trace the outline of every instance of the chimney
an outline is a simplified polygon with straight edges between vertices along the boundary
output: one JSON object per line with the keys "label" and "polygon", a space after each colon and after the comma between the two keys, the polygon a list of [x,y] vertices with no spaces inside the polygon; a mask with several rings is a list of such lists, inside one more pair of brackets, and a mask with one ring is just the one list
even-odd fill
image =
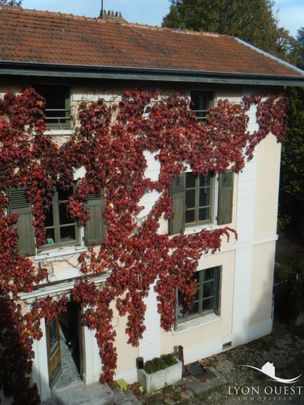
{"label": "chimney", "polygon": [[107,11],[103,9],[102,8],[99,18],[103,19],[114,20],[124,20],[121,12],[114,12],[113,10],[109,10]]}

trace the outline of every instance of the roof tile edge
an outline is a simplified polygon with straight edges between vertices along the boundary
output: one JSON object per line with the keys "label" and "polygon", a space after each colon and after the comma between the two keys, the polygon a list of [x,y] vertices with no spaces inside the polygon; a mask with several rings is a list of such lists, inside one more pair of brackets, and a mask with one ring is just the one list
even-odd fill
{"label": "roof tile edge", "polygon": [[278,63],[295,71],[303,76],[304,76],[304,71],[297,67],[287,62],[282,59],[271,54],[267,52],[262,50],[263,49],[258,48],[251,44],[237,37],[234,37],[236,41],[237,41],[241,44],[259,53],[268,58],[277,62]]}

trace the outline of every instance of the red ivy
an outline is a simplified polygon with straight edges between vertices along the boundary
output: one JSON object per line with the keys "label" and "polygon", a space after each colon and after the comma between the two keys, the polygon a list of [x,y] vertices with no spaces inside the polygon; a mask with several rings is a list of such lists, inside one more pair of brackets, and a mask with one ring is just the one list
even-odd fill
{"label": "red ivy", "polygon": [[[177,95],[159,100],[157,94],[143,91],[129,91],[124,94],[122,101],[114,106],[108,106],[103,100],[81,105],[78,111],[80,126],[65,144],[59,145],[50,137],[43,135],[45,125],[43,112],[44,100],[31,88],[19,95],[6,94],[0,105],[0,159],[1,163],[0,182],[0,352],[1,358],[0,385],[8,395],[15,397],[15,403],[38,403],[37,389],[31,386],[29,378],[33,356],[32,341],[41,337],[39,322],[43,316],[49,322],[65,310],[68,297],[64,297],[57,301],[50,297],[36,302],[29,313],[22,312],[17,300],[18,293],[32,291],[39,282],[47,277],[47,271],[34,265],[31,260],[18,254],[15,224],[18,216],[7,214],[8,200],[6,192],[11,187],[25,186],[28,200],[32,203],[36,243],[39,248],[45,241],[45,212],[49,207],[54,190],[73,186],[73,170],[84,166],[86,171],[85,178],[81,179],[68,205],[70,215],[83,226],[89,218],[85,205],[89,193],[104,193],[106,201],[104,216],[107,226],[106,238],[99,250],[90,249],[78,258],[85,278],[71,291],[71,298],[83,307],[85,324],[95,332],[103,365],[103,373],[100,381],[112,381],[116,366],[115,332],[112,327],[113,303],[121,316],[127,315],[127,331],[131,345],[137,345],[144,332],[145,305],[144,300],[155,281],[162,327],[169,331],[175,322],[176,287],[184,294],[186,301],[190,304],[196,291],[192,277],[202,254],[219,250],[222,237],[235,232],[227,227],[214,230],[203,230],[197,234],[171,236],[159,233],[159,223],[162,218],[169,219],[173,206],[167,189],[189,163],[194,173],[224,172],[229,166],[236,174],[244,167],[246,159],[251,159],[256,146],[270,131],[281,141],[285,130],[286,98],[255,96],[244,98],[242,104],[230,104],[226,99],[208,112],[208,125],[201,124],[190,110],[189,101]],[[143,223],[139,224],[135,217],[141,210],[140,201],[143,194],[156,189],[160,194],[160,198]],[[147,164],[144,155],[145,150],[156,153],[161,166],[158,182],[143,177]],[[246,113],[253,104],[257,107],[258,130],[251,134],[247,131],[248,117]],[[110,270],[109,276],[103,285],[97,288],[91,276]],[[20,351],[12,352],[12,345],[18,346]]]}

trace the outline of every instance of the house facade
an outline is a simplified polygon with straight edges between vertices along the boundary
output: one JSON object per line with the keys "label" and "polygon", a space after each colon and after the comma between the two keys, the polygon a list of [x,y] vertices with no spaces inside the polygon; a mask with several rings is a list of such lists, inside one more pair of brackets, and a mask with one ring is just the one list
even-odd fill
{"label": "house facade", "polygon": [[[221,99],[227,99],[232,103],[240,103],[243,97],[255,94],[282,95],[286,86],[304,86],[304,74],[294,67],[235,38],[207,33],[197,33],[131,24],[119,19],[96,19],[0,6],[0,95],[9,91],[17,93],[28,87],[33,87],[45,97],[47,104],[45,113],[48,131],[44,134],[63,144],[73,133],[73,123],[79,103],[103,99],[109,104],[120,101],[124,90],[136,88],[155,89],[161,97],[178,92],[190,98],[199,120],[204,121],[207,109]],[[137,348],[127,345],[126,318],[114,315],[118,361],[115,379],[124,378],[129,384],[137,380],[136,358],[143,357],[145,361],[172,352],[178,346],[182,346],[186,364],[243,344],[271,332],[273,307],[272,294],[275,249],[277,237],[277,217],[281,146],[271,133],[257,147],[253,158],[239,174],[232,174],[199,176],[187,171],[173,193],[175,216],[173,221],[162,221],[159,228],[162,233],[195,233],[203,228],[212,229],[226,225],[237,230],[239,239],[232,238],[223,244],[219,252],[201,257],[195,277],[198,289],[194,303],[187,312],[183,312],[183,297],[177,292],[176,325],[169,333],[161,329],[156,296],[152,286],[147,302],[144,337]],[[82,275],[78,260],[79,254],[102,242],[106,225],[101,215],[104,204],[102,196],[89,199],[90,220],[85,227],[80,227],[64,214],[69,192],[55,191],[45,225],[47,232],[46,243],[38,250],[35,245],[31,208],[21,191],[10,191],[10,210],[19,214],[18,227],[20,252],[49,269],[48,282],[40,285],[32,293],[21,293],[20,299],[29,311],[36,299],[49,296],[58,297],[69,292]],[[40,324],[44,336],[34,343],[33,381],[37,383],[42,401],[50,397],[52,388],[59,381],[65,350],[75,364],[79,377],[88,385],[98,381],[101,371],[99,351],[94,332],[80,324],[81,310],[71,302],[65,315],[47,325],[43,319]],[[152,153],[146,153],[148,166],[145,175],[152,180],[158,180],[160,168]],[[143,199],[144,209],[137,219],[144,220],[159,197],[156,193],[147,193]],[[253,106],[249,111],[248,130],[253,133],[257,128],[256,110]],[[95,276],[96,285],[103,285],[107,274]],[[84,176],[83,170],[75,170],[75,182]]]}

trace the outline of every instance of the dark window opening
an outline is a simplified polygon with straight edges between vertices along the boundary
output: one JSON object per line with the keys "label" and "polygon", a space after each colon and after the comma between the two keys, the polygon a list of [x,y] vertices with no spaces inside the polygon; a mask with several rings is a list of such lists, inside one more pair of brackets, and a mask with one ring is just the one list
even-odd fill
{"label": "dark window opening", "polygon": [[34,86],[34,87],[38,93],[44,97],[46,101],[45,115],[46,119],[46,124],[49,129],[71,129],[71,118],[70,95],[70,89],[65,86],[39,86]]}
{"label": "dark window opening", "polygon": [[202,122],[206,122],[207,114],[208,109],[212,106],[213,102],[213,93],[211,92],[205,91],[207,92],[192,91],[191,94],[191,106],[192,110],[196,115],[197,116],[199,121]]}

